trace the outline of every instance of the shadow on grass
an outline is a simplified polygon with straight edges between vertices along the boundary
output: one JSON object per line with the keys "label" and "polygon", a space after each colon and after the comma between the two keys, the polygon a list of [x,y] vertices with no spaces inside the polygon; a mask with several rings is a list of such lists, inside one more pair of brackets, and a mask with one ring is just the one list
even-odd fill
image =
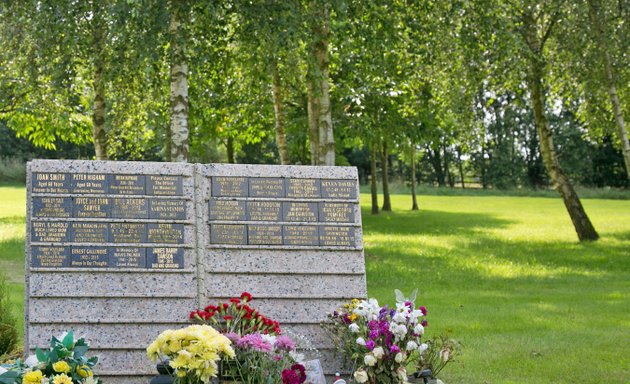
{"label": "shadow on grass", "polygon": [[455,234],[465,236],[479,233],[480,230],[492,228],[502,228],[514,223],[513,221],[498,218],[490,214],[434,211],[430,210],[410,211],[382,212],[378,215],[373,215],[367,210],[362,210],[363,233],[395,234],[408,235],[412,234],[445,235]]}
{"label": "shadow on grass", "polygon": [[0,217],[0,225],[25,225],[25,217],[23,216],[16,215],[14,216]]}

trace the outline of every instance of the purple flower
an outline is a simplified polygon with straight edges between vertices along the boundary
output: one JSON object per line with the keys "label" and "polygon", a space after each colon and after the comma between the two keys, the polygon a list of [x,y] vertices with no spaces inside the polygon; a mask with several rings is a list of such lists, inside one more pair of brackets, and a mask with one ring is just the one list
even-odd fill
{"label": "purple flower", "polygon": [[350,324],[352,321],[350,319],[348,314],[346,314],[348,313],[344,314],[342,318],[343,320],[346,324]]}
{"label": "purple flower", "polygon": [[376,343],[372,340],[368,340],[365,345],[370,351],[374,349],[376,345]]}
{"label": "purple flower", "polygon": [[406,301],[405,303],[404,301],[405,306],[406,306],[413,309],[413,303],[410,301]]}
{"label": "purple flower", "polygon": [[422,313],[425,317],[427,314],[427,310],[425,306],[419,306],[419,308],[418,308]]}
{"label": "purple flower", "polygon": [[276,338],[275,344],[275,348],[281,350],[283,350],[287,352],[293,351],[295,348],[295,343],[289,336],[283,335],[281,335]]}
{"label": "purple flower", "polygon": [[374,329],[370,331],[369,336],[370,339],[375,340],[380,336],[380,333],[378,329]]}
{"label": "purple flower", "polygon": [[421,324],[423,327],[427,327],[428,326],[428,322],[425,318],[425,320],[422,320]]}
{"label": "purple flower", "polygon": [[389,330],[390,325],[388,321],[384,320],[382,321],[381,321],[379,325],[380,331],[382,334],[386,334],[390,331]]}
{"label": "purple flower", "polygon": [[225,333],[225,335],[232,343],[236,344],[242,338],[237,333],[231,332],[227,332],[229,333]]}
{"label": "purple flower", "polygon": [[368,327],[373,330],[378,328],[379,327],[379,323],[375,320],[370,320],[368,323]]}
{"label": "purple flower", "polygon": [[243,336],[237,343],[237,347],[244,349],[251,349],[256,351],[267,352],[272,352],[273,347],[269,342],[264,341],[260,333],[256,333],[252,334],[248,334]]}
{"label": "purple flower", "polygon": [[396,353],[400,352],[400,348],[395,344],[391,345],[390,349],[390,353],[393,354],[398,354]]}

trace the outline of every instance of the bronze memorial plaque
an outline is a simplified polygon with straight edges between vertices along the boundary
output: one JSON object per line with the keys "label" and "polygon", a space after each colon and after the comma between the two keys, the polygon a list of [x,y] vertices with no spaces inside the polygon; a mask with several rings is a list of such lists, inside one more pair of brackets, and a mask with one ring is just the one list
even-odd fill
{"label": "bronze memorial plaque", "polygon": [[183,224],[161,223],[148,223],[147,242],[152,243],[177,244],[184,244],[184,228]]}
{"label": "bronze memorial plaque", "polygon": [[233,197],[244,197],[248,196],[249,185],[248,182],[248,178],[244,177],[212,177],[211,182],[212,196]]}
{"label": "bronze memorial plaque", "polygon": [[183,193],[183,176],[163,175],[147,175],[146,190],[146,194],[156,196],[181,196]]}
{"label": "bronze memorial plaque", "polygon": [[51,221],[33,221],[31,224],[31,236],[33,242],[52,242],[56,243],[68,241],[70,237],[69,224],[68,222]]}
{"label": "bronze memorial plaque", "polygon": [[280,221],[281,217],[282,209],[282,203],[277,201],[248,201],[247,203],[248,219],[251,221]]}
{"label": "bronze memorial plaque", "polygon": [[109,236],[109,224],[100,222],[72,222],[71,230],[72,236],[72,242],[83,243],[107,243]]}
{"label": "bronze memorial plaque", "polygon": [[247,245],[247,232],[246,225],[238,225],[214,224],[210,224],[210,242],[214,244],[222,244]]}
{"label": "bronze memorial plaque", "polygon": [[248,225],[248,226],[248,244],[253,245],[279,245],[283,244],[282,231],[282,225],[251,224]]}
{"label": "bronze memorial plaque", "polygon": [[32,255],[31,260],[33,267],[52,268],[61,268],[70,266],[70,246],[32,246],[31,251]]}
{"label": "bronze memorial plaque", "polygon": [[280,178],[249,178],[249,197],[267,197],[280,198],[285,197],[285,184],[284,179]]}
{"label": "bronze memorial plaque", "polygon": [[143,223],[109,223],[110,231],[109,242],[114,243],[147,243],[147,224]]}
{"label": "bronze memorial plaque", "polygon": [[74,208],[73,217],[80,218],[106,218],[110,217],[110,199],[105,197],[74,197]]}
{"label": "bronze memorial plaque", "polygon": [[68,197],[34,197],[32,200],[33,217],[39,217],[48,218],[52,217],[61,218],[68,218],[72,216],[73,208],[72,198]]}
{"label": "bronze memorial plaque", "polygon": [[138,247],[110,247],[110,266],[114,268],[147,268],[146,249]]}
{"label": "bronze memorial plaque", "polygon": [[329,199],[350,199],[352,200],[357,199],[357,186],[355,180],[332,180],[323,179],[321,182],[321,192],[322,198]]}
{"label": "bronze memorial plaque", "polygon": [[146,198],[111,198],[111,218],[134,219],[145,219],[149,217],[148,202]]}
{"label": "bronze memorial plaque", "polygon": [[37,172],[32,174],[32,193],[37,194],[41,193],[56,194],[66,194],[70,193],[71,187],[71,183],[70,174],[64,173],[51,173]]}
{"label": "bronze memorial plaque", "polygon": [[321,181],[318,179],[302,179],[290,178],[286,180],[286,197],[293,198],[303,198],[307,199],[314,198],[321,198]]}
{"label": "bronze memorial plaque", "polygon": [[123,175],[115,174],[113,175],[109,175],[108,182],[108,193],[112,194],[125,195],[145,195],[145,189],[146,177],[143,175]]}
{"label": "bronze memorial plaque", "polygon": [[247,220],[247,206],[245,201],[240,200],[219,200],[214,198],[209,200],[209,220],[232,221],[242,221]]}
{"label": "bronze memorial plaque", "polygon": [[70,266],[77,268],[105,268],[110,266],[109,259],[109,249],[106,247],[89,247],[73,246],[71,249],[71,261]]}
{"label": "bronze memorial plaque", "polygon": [[319,245],[319,237],[318,226],[310,225],[283,225],[283,244],[287,245],[308,246],[315,246]]}
{"label": "bronze memorial plaque", "polygon": [[283,202],[283,221],[294,222],[318,222],[318,203],[304,202]]}
{"label": "bronze memorial plaque", "polygon": [[71,182],[72,189],[72,193],[81,194],[103,194],[107,193],[108,188],[107,179],[107,175],[103,174],[83,173],[72,174],[72,184]]}
{"label": "bronze memorial plaque", "polygon": [[320,226],[320,232],[319,237],[321,246],[334,246],[351,247],[355,247],[356,243],[355,234],[355,227],[328,226]]}

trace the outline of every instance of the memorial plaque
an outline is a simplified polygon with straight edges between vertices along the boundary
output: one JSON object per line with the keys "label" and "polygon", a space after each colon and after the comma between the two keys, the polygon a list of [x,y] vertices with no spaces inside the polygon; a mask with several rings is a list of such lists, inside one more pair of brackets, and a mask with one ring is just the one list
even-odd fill
{"label": "memorial plaque", "polygon": [[318,203],[302,202],[283,202],[283,221],[296,222],[318,222]]}
{"label": "memorial plaque", "polygon": [[319,236],[321,246],[334,246],[351,247],[355,247],[356,243],[355,234],[355,227],[325,226],[321,226]]}
{"label": "memorial plaque", "polygon": [[319,232],[317,226],[309,226],[305,225],[301,226],[295,225],[283,225],[283,245],[299,245],[304,246],[308,245],[315,246],[319,245]]}
{"label": "memorial plaque", "polygon": [[49,221],[33,221],[31,224],[31,242],[66,242],[70,239],[69,222]]}
{"label": "memorial plaque", "polygon": [[325,179],[321,181],[321,192],[322,198],[337,199],[357,199],[357,185],[356,180],[341,180],[343,179],[333,180]]}
{"label": "memorial plaque", "polygon": [[159,175],[148,175],[146,181],[146,192],[148,195],[159,196],[181,196],[183,193],[183,176]]}
{"label": "memorial plaque", "polygon": [[211,224],[210,227],[210,243],[215,244],[224,244],[247,245],[247,234],[246,225],[218,224]]}
{"label": "memorial plaque", "polygon": [[251,221],[280,221],[282,216],[282,203],[275,201],[247,201],[248,219]]}
{"label": "memorial plaque", "polygon": [[72,241],[80,243],[107,243],[109,236],[109,227],[107,223],[83,222],[71,222]]}
{"label": "memorial plaque", "polygon": [[247,220],[247,207],[245,201],[229,200],[224,200],[210,199],[208,208],[209,210],[209,219],[212,220],[237,221],[243,221]]}
{"label": "memorial plaque", "polygon": [[111,218],[137,219],[145,219],[149,217],[148,200],[145,198],[113,198],[111,201]]}
{"label": "memorial plaque", "polygon": [[155,247],[150,249],[147,251],[148,267],[152,269],[179,269],[184,268],[184,248],[166,247]]}
{"label": "memorial plaque", "polygon": [[141,223],[110,223],[110,233],[109,242],[116,243],[143,243],[147,242],[147,224]]}
{"label": "memorial plaque", "polygon": [[147,242],[152,243],[177,244],[184,244],[184,224],[173,224],[169,223],[165,224],[160,224],[150,223],[148,225]]}
{"label": "memorial plaque", "polygon": [[331,203],[323,202],[319,204],[319,217],[321,222],[334,222],[345,223],[354,222],[355,216],[355,205],[352,203]]}
{"label": "memorial plaque", "polygon": [[110,199],[103,197],[74,197],[74,209],[73,216],[77,218],[106,218],[110,217]]}
{"label": "memorial plaque", "polygon": [[110,250],[110,266],[116,268],[147,268],[146,249],[138,247],[112,247]]}
{"label": "memorial plaque", "polygon": [[55,268],[70,267],[70,246],[32,246],[31,251],[32,267]]}
{"label": "memorial plaque", "polygon": [[110,266],[109,251],[107,247],[89,247],[73,246],[71,249],[71,262],[70,266],[74,268],[105,268]]}
{"label": "memorial plaque", "polygon": [[285,197],[285,184],[284,179],[280,178],[249,178],[249,197],[265,197],[280,198]]}
{"label": "memorial plaque", "polygon": [[282,225],[277,225],[251,224],[248,227],[248,243],[251,245],[279,245],[283,244],[282,233]]}
{"label": "memorial plaque", "polygon": [[68,197],[34,197],[32,201],[33,217],[45,217],[68,218],[72,216],[73,205],[72,204],[72,198]]}
{"label": "memorial plaque", "polygon": [[145,194],[145,187],[146,179],[144,175],[108,175],[108,193],[112,194],[129,195],[141,195]]}
{"label": "memorial plaque", "polygon": [[248,178],[244,177],[212,177],[211,182],[212,196],[217,197],[244,197],[248,196]]}
{"label": "memorial plaque", "polygon": [[107,175],[103,174],[81,173],[72,174],[72,193],[79,194],[103,194],[107,193]]}
{"label": "memorial plaque", "polygon": [[184,200],[151,199],[149,205],[149,219],[175,220],[186,220],[186,201]]}
{"label": "memorial plaque", "polygon": [[32,174],[32,193],[66,194],[71,192],[71,183],[70,174],[64,173],[51,173],[37,172]]}
{"label": "memorial plaque", "polygon": [[320,198],[321,196],[320,187],[321,189],[321,181],[318,179],[298,179],[290,178],[286,180],[286,197],[293,198]]}

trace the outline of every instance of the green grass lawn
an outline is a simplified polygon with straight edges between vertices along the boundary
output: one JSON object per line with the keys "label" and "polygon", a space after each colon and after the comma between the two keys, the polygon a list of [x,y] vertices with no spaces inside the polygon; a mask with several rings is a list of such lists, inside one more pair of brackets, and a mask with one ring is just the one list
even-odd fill
{"label": "green grass lawn", "polygon": [[0,271],[2,271],[8,283],[8,289],[10,293],[9,299],[17,321],[17,325],[21,339],[23,336],[23,313],[24,291],[24,258],[25,236],[25,210],[26,192],[24,186],[0,186]]}
{"label": "green grass lawn", "polygon": [[[630,383],[630,200],[584,199],[583,204],[603,239],[594,243],[580,244],[560,199],[545,197],[469,196],[419,196],[420,212],[410,212],[410,196],[393,195],[394,213],[369,214],[369,195],[362,195],[365,249],[369,294],[384,302],[393,302],[393,289],[398,288],[407,293],[417,287],[421,291],[417,303],[429,308],[427,336],[448,332],[464,345],[464,354],[459,361],[446,369],[441,377],[448,383]],[[22,319],[25,191],[23,187],[0,187],[0,269],[8,275],[17,317]]]}
{"label": "green grass lawn", "polygon": [[362,198],[365,248],[369,295],[391,302],[394,287],[409,293],[415,286],[421,290],[417,304],[425,304],[429,310],[429,335],[447,332],[463,344],[465,354],[442,375],[447,383],[630,383],[630,201],[584,200],[583,204],[602,238],[596,243],[579,244],[570,220],[560,199],[523,197],[443,196],[420,196],[421,211],[412,213],[410,196],[393,196],[394,212],[373,216],[369,214],[369,195]]}

